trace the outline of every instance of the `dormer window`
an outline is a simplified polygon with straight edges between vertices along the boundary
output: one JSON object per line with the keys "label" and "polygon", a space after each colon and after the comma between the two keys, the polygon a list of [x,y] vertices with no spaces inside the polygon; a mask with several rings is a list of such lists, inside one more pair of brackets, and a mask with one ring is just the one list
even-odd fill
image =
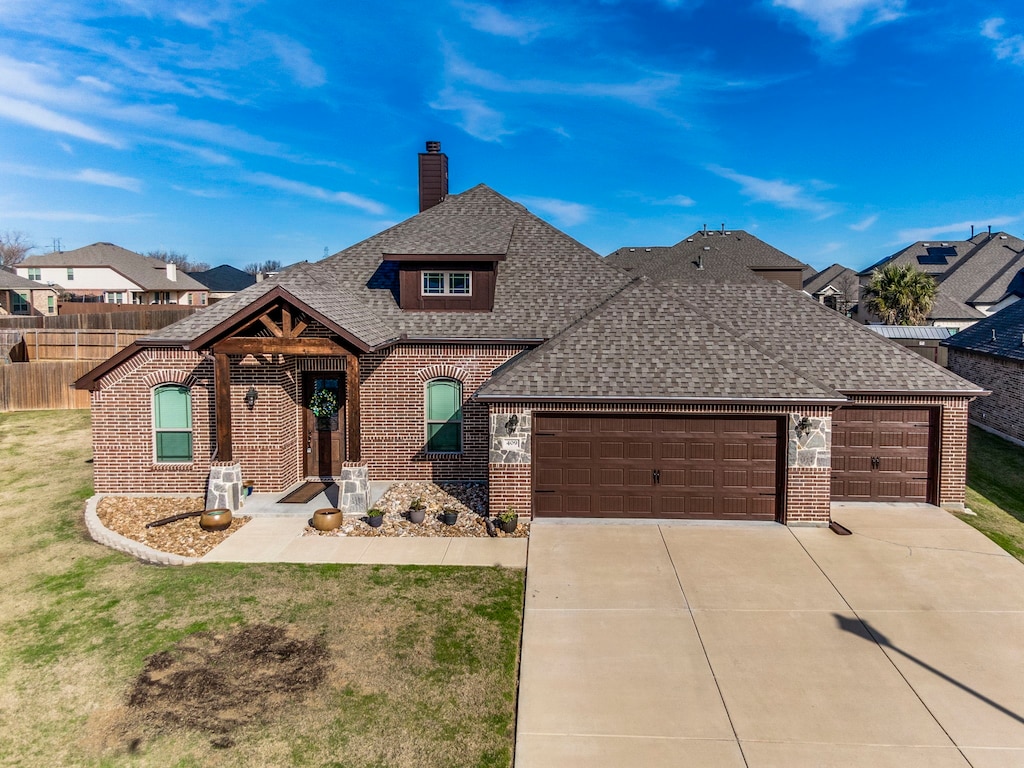
{"label": "dormer window", "polygon": [[422,276],[422,296],[438,295],[461,296],[472,296],[472,273],[464,271],[423,271]]}

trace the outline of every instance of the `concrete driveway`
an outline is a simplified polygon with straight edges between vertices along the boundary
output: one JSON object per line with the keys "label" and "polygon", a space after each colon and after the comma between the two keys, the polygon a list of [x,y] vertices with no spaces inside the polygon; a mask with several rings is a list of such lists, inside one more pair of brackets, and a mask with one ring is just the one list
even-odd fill
{"label": "concrete driveway", "polygon": [[779,525],[615,524],[534,523],[530,542],[515,766],[519,767],[690,766],[933,768],[1006,768],[1024,766],[1024,566],[950,514],[928,505],[835,505],[833,517],[855,532],[841,537],[826,529],[790,529]]}

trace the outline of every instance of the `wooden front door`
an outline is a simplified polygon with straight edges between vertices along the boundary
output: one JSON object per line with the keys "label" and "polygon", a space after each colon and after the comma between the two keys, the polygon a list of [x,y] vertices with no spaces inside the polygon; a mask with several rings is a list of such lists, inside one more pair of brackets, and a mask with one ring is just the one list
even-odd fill
{"label": "wooden front door", "polygon": [[[336,477],[341,474],[342,462],[346,460],[346,433],[344,372],[306,372],[303,377],[303,400],[305,417],[304,421],[306,446],[304,472],[305,476],[322,477]],[[322,391],[331,392],[340,409],[331,416],[316,416],[311,408],[311,402],[316,394]]]}

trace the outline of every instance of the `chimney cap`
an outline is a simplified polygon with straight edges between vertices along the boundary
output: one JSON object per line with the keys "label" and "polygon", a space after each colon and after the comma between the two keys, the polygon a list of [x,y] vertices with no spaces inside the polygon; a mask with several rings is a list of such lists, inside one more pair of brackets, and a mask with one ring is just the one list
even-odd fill
{"label": "chimney cap", "polygon": [[426,141],[426,151],[431,154],[440,152],[441,145],[441,141]]}

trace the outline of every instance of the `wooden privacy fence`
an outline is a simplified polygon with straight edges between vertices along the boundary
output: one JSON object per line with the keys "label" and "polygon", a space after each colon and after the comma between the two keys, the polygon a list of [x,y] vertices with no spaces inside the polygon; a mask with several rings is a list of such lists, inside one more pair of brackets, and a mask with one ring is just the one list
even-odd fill
{"label": "wooden privacy fence", "polygon": [[90,407],[89,391],[72,389],[74,381],[95,367],[98,361],[46,361],[27,363],[14,363],[0,366],[0,411],[40,410],[47,409],[78,409]]}
{"label": "wooden privacy fence", "polygon": [[139,338],[151,334],[151,331],[127,330],[56,330],[26,329],[22,332],[24,339],[24,348],[28,361],[57,360],[89,360],[95,363],[106,359]]}
{"label": "wooden privacy fence", "polygon": [[[94,313],[78,314],[70,310],[67,315],[61,304],[61,314],[41,316],[0,316],[0,328],[87,329],[102,330],[117,329],[128,330],[159,329],[190,315],[203,308],[162,305],[145,306],[141,305],[84,304],[76,306],[93,306],[101,308]],[[118,307],[116,311],[101,311],[105,308]]]}

